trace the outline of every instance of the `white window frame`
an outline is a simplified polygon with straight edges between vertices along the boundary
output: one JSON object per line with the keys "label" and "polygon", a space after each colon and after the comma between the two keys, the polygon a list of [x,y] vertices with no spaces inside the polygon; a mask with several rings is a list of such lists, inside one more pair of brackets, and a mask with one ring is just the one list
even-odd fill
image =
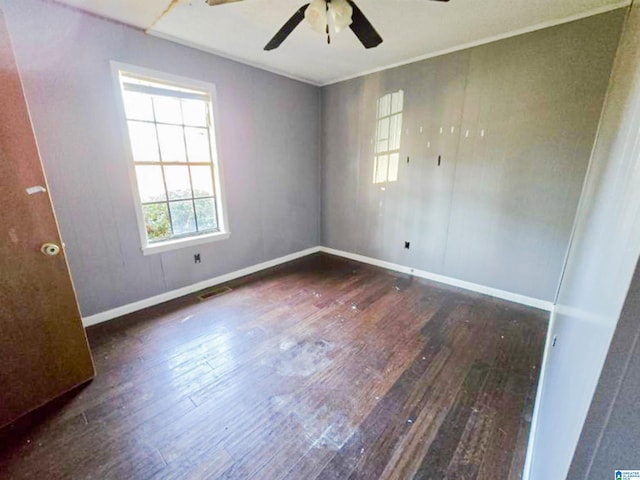
{"label": "white window frame", "polygon": [[[125,142],[126,157],[135,207],[142,252],[145,255],[160,253],[176,249],[199,245],[230,238],[231,234],[227,213],[227,206],[224,185],[224,171],[219,152],[219,118],[217,106],[216,86],[214,84],[115,61],[111,61],[111,69],[116,95],[116,103]],[[208,94],[211,102],[210,121],[213,126],[211,133],[215,136],[214,140],[215,150],[212,160],[214,172],[214,177],[218,226],[219,231],[150,243],[148,240],[141,199],[138,186],[125,109],[120,77],[120,72],[147,78],[179,87],[203,91]]]}

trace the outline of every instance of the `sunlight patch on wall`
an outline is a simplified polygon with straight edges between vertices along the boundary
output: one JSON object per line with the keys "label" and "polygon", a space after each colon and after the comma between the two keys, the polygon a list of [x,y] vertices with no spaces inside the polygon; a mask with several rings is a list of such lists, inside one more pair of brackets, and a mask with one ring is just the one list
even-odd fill
{"label": "sunlight patch on wall", "polygon": [[389,182],[394,182],[398,180],[399,154],[401,142],[404,92],[401,90],[387,94],[379,98],[377,102],[377,121],[375,149],[373,183],[377,184]]}

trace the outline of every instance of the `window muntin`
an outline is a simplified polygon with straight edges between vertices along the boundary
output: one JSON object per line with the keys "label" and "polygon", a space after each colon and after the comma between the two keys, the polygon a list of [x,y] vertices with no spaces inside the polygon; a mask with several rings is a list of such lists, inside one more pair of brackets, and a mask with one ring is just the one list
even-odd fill
{"label": "window muntin", "polygon": [[138,192],[147,246],[158,245],[175,240],[223,232],[223,217],[221,209],[212,106],[212,99],[209,92],[142,77],[137,75],[119,71],[119,76]]}
{"label": "window muntin", "polygon": [[373,175],[373,183],[376,184],[390,182],[394,182],[398,180],[398,175],[401,139],[404,92],[401,90],[399,91],[387,94],[379,98],[377,103],[376,124],[376,138],[374,147],[375,151]]}

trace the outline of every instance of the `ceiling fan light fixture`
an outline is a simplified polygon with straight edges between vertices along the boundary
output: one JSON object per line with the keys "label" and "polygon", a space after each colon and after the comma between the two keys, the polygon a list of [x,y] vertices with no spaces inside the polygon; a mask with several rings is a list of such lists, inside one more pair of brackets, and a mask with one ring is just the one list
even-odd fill
{"label": "ceiling fan light fixture", "polygon": [[327,9],[325,0],[312,0],[312,1],[305,11],[304,16],[306,20],[312,28],[315,31],[319,33],[325,33],[328,18],[327,17]]}
{"label": "ceiling fan light fixture", "polygon": [[332,0],[329,4],[329,10],[331,15],[334,31],[339,32],[352,24],[353,7],[345,0]]}
{"label": "ceiling fan light fixture", "polygon": [[[299,24],[306,20],[315,31],[326,34],[327,43],[331,44],[331,35],[333,31],[339,32],[348,26],[366,49],[375,48],[383,42],[382,38],[353,0],[310,0],[310,2],[300,7],[285,23],[269,42],[265,45],[264,50],[269,51],[276,49],[281,45]],[[450,1],[448,0],[434,0],[438,1]]]}

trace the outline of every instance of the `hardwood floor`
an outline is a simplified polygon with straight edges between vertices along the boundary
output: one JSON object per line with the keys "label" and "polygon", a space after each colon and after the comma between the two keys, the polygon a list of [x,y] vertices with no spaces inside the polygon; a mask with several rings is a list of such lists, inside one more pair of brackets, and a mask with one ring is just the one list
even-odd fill
{"label": "hardwood floor", "polygon": [[319,254],[229,284],[234,291],[200,302],[196,294],[88,329],[98,374],[94,381],[0,431],[0,478],[51,478],[203,479],[207,478],[306,479],[518,479],[522,469],[548,314],[534,309],[325,255]]}

